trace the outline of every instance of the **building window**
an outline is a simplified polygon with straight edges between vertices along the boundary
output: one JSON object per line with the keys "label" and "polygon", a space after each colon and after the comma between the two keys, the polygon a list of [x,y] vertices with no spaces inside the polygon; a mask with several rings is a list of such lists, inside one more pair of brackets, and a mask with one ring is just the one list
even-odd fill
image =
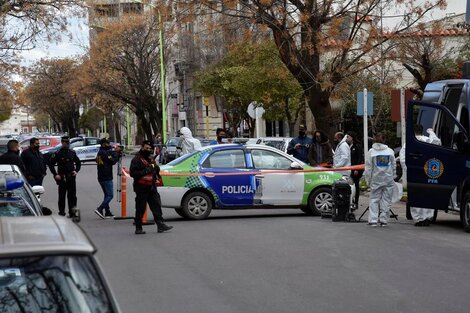
{"label": "building window", "polygon": [[108,4],[104,5],[96,5],[95,8],[95,12],[97,16],[106,17],[118,17],[119,15],[119,6],[116,4]]}
{"label": "building window", "polygon": [[143,9],[143,4],[141,3],[122,3],[121,6],[124,14],[137,14],[142,13]]}

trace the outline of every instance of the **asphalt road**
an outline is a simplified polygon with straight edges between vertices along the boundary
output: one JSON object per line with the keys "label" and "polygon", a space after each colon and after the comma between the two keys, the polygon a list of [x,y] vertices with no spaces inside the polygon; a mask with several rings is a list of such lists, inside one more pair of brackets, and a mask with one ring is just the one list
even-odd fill
{"label": "asphalt road", "polygon": [[[391,220],[389,228],[371,228],[362,223],[335,223],[328,219],[306,216],[299,210],[268,210],[216,211],[205,221],[185,221],[169,209],[163,211],[169,225],[176,227],[169,233],[157,234],[155,225],[145,227],[147,235],[135,236],[132,221],[101,220],[93,212],[103,197],[96,178],[96,165],[85,165],[78,175],[78,204],[82,214],[81,224],[98,248],[98,257],[120,305],[122,312],[163,312],[167,313],[196,312],[206,313],[211,312],[396,312],[468,312],[470,305],[470,235],[461,230],[456,216],[445,215],[437,224],[427,228],[418,228],[404,218],[403,205],[395,206],[399,221]],[[43,203],[57,213],[57,189],[49,173],[45,181],[46,194],[42,198]],[[130,184],[128,211],[133,214],[133,192]],[[113,200],[113,213],[119,213],[118,204]],[[359,213],[366,207],[364,202]]]}

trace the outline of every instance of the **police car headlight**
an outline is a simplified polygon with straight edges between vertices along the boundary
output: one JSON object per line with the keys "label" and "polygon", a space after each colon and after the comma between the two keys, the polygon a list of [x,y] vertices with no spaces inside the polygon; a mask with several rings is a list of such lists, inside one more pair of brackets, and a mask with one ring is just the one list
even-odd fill
{"label": "police car headlight", "polygon": [[354,181],[353,180],[350,176],[346,175],[343,175],[341,179],[341,180],[345,181],[350,185],[354,185]]}

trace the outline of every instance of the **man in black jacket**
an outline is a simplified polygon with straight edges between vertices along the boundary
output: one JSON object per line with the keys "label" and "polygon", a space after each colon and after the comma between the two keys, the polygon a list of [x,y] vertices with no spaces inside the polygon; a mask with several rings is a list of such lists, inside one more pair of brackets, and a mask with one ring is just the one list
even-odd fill
{"label": "man in black jacket", "polygon": [[[102,189],[104,194],[104,198],[102,202],[95,212],[101,219],[114,217],[110,209],[109,204],[113,198],[113,172],[112,168],[119,160],[121,156],[121,151],[119,145],[114,152],[107,138],[103,138],[99,141],[101,146],[98,153],[96,158],[98,177],[98,181]],[[103,210],[105,211],[103,215]]]}
{"label": "man in black jacket", "polygon": [[135,234],[145,234],[142,228],[142,218],[145,212],[147,202],[148,204],[158,228],[158,233],[160,233],[174,228],[165,224],[162,216],[161,201],[156,185],[160,169],[156,162],[151,157],[153,149],[152,143],[148,140],[142,141],[141,149],[131,161],[130,170],[130,175],[134,180],[133,187],[136,194],[135,205],[136,210],[135,215],[135,225],[136,227]]}
{"label": "man in black jacket", "polygon": [[28,182],[31,186],[42,185],[44,176],[46,175],[46,166],[44,162],[42,153],[39,151],[40,143],[38,138],[34,137],[30,139],[30,147],[21,153],[21,158],[25,168],[24,174],[27,178]]}
{"label": "man in black jacket", "polygon": [[[76,176],[81,167],[81,163],[74,150],[69,148],[70,140],[68,136],[61,137],[62,148],[58,151],[52,154],[49,163],[49,168],[54,177],[58,186],[59,198],[58,203],[59,211],[59,215],[65,216],[65,198],[67,194],[69,212],[69,217],[74,217],[77,203],[76,190]],[[59,165],[56,172],[55,165]]]}
{"label": "man in black jacket", "polygon": [[8,141],[7,146],[8,151],[2,155],[0,157],[0,164],[5,164],[16,165],[19,167],[23,174],[25,173],[25,168],[21,158],[19,154],[19,144],[17,140],[13,139],[12,139]]}

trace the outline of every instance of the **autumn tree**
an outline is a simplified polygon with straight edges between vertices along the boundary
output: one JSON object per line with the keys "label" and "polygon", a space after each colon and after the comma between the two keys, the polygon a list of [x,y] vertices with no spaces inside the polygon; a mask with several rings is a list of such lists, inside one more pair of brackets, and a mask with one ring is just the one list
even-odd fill
{"label": "autumn tree", "polygon": [[6,88],[0,85],[0,122],[2,122],[6,120],[10,117],[12,108],[13,108],[13,97],[9,90]]}
{"label": "autumn tree", "polygon": [[[398,58],[406,69],[413,77],[417,86],[414,90],[419,97],[422,95],[427,84],[434,81],[446,79],[455,79],[461,77],[461,66],[464,61],[467,61],[470,56],[470,50],[468,34],[461,36],[443,36],[444,31],[443,26],[440,22],[435,22],[428,30],[423,26],[409,36],[397,39],[399,49]],[[449,40],[452,40],[452,44],[449,44]]]}
{"label": "autumn tree", "polygon": [[301,87],[282,62],[279,57],[278,51],[271,40],[255,43],[245,43],[234,46],[220,61],[196,74],[196,89],[207,95],[214,95],[223,97],[227,103],[225,110],[229,113],[229,124],[235,130],[242,120],[247,120],[250,127],[253,123],[247,113],[248,104],[255,101],[265,108],[265,117],[269,119],[287,120],[292,134],[301,108],[299,99],[302,95]]}
{"label": "autumn tree", "polygon": [[[378,60],[374,53],[383,43],[415,26],[428,12],[438,7],[443,8],[446,0],[431,0],[418,7],[413,0],[352,0],[348,1],[338,0],[265,0],[261,1],[229,0],[210,1],[206,0],[190,1],[181,0],[180,4],[193,8],[199,5],[218,13],[237,19],[267,26],[271,31],[282,60],[302,87],[307,98],[309,106],[314,115],[318,127],[332,132],[334,128],[330,98],[339,82],[376,64]],[[391,27],[381,27],[380,10],[404,16]]]}
{"label": "autumn tree", "polygon": [[66,31],[67,25],[67,19],[71,16],[76,16],[83,15],[84,11],[82,9],[86,1],[80,0],[50,0],[46,1],[42,0],[2,0],[0,3],[0,64],[7,65],[13,61],[16,61],[17,52],[34,48],[40,36],[42,40],[59,40],[61,35]]}
{"label": "autumn tree", "polygon": [[[84,84],[91,91],[104,97],[109,97],[117,105],[128,105],[136,115],[147,138],[152,138],[154,134],[161,132],[162,128],[161,122],[162,118],[160,84],[160,66],[159,57],[160,47],[158,35],[161,25],[158,21],[158,17],[152,14],[126,15],[118,22],[107,24],[91,44],[90,53],[80,77]],[[171,31],[166,29],[166,40],[171,39]]]}
{"label": "autumn tree", "polygon": [[50,117],[55,125],[59,126],[59,130],[67,132],[72,136],[78,135],[79,127],[78,122],[80,104],[84,102],[81,91],[77,81],[78,71],[80,63],[76,60],[68,58],[62,59],[42,59],[34,64],[29,70],[28,78],[29,82],[26,88],[26,94],[28,98],[28,105],[32,112],[46,112]]}

